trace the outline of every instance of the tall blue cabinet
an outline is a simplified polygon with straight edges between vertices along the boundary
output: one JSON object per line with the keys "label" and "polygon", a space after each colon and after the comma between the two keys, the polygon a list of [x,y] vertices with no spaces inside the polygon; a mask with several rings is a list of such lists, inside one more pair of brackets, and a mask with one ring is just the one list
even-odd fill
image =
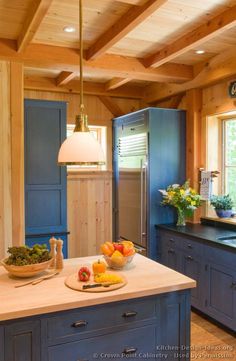
{"label": "tall blue cabinet", "polygon": [[186,150],[185,139],[185,111],[171,109],[147,108],[114,119],[113,126],[113,164],[114,174],[113,197],[113,227],[114,241],[120,238],[132,240],[143,254],[156,260],[160,258],[160,248],[157,242],[156,230],[155,225],[175,222],[176,212],[170,207],[165,207],[161,205],[162,196],[159,190],[164,189],[169,185],[175,183],[183,183],[186,177],[185,168],[185,154]]}
{"label": "tall blue cabinet", "polygon": [[36,243],[47,243],[52,236],[63,239],[64,243],[63,251],[66,258],[67,256],[67,216],[66,167],[60,167],[57,163],[57,157],[60,146],[66,136],[66,103],[61,102],[34,100],[25,99],[25,104],[25,207],[25,222],[26,244],[30,246]]}

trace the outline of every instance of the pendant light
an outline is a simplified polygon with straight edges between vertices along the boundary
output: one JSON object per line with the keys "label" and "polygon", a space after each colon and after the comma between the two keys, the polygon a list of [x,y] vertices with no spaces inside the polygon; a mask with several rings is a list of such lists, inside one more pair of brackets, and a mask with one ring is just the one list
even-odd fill
{"label": "pendant light", "polygon": [[64,141],[60,148],[58,156],[58,165],[100,165],[105,163],[105,157],[101,146],[89,130],[88,125],[88,118],[86,114],[84,109],[83,88],[83,25],[82,0],[79,0],[79,31],[80,53],[80,114],[76,116],[76,119],[74,133]]}

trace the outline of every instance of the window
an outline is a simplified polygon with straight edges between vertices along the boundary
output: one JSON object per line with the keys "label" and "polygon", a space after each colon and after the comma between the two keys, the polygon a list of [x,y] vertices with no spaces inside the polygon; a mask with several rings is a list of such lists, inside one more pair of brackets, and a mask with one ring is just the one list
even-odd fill
{"label": "window", "polygon": [[223,158],[222,177],[222,189],[224,194],[229,194],[233,200],[235,206],[236,204],[236,117],[229,119],[223,120],[223,155],[222,160]]}
{"label": "window", "polygon": [[[107,140],[106,142],[107,134],[107,127],[103,126],[97,126],[89,125],[89,130],[98,141],[101,145],[104,153],[105,155],[105,159],[107,158],[106,153],[107,155]],[[107,165],[106,164],[104,165],[97,165],[89,166],[77,165],[73,165],[67,166],[67,169],[72,171],[79,170],[106,170]],[[75,125],[73,124],[67,124],[67,137],[71,136],[74,130]]]}

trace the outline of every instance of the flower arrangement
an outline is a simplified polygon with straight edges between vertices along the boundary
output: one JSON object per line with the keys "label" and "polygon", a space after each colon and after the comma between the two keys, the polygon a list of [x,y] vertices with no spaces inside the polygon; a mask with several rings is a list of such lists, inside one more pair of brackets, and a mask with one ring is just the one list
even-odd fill
{"label": "flower arrangement", "polygon": [[177,226],[184,226],[186,217],[192,216],[193,212],[201,205],[201,197],[194,189],[189,186],[189,181],[186,181],[183,185],[175,184],[168,186],[166,190],[158,190],[162,193],[163,197],[162,205],[171,205],[177,209],[178,217]]}

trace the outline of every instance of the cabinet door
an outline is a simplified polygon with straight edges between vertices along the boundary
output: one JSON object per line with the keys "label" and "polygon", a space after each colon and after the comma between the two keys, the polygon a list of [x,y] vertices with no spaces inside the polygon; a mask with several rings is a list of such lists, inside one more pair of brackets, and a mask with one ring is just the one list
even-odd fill
{"label": "cabinet door", "polygon": [[206,305],[207,313],[214,318],[225,325],[235,330],[236,330],[236,274],[235,270],[230,269],[225,266],[212,263],[209,263],[207,273],[207,292]]}
{"label": "cabinet door", "polygon": [[25,100],[25,219],[26,235],[33,238],[47,234],[48,238],[56,233],[67,231],[66,198],[66,167],[62,167],[58,166],[57,161],[58,152],[61,144],[66,136],[66,104],[62,102],[41,101],[33,100]]}
{"label": "cabinet door", "polygon": [[5,327],[5,361],[41,361],[40,352],[40,343],[41,345],[40,336],[40,321],[37,320],[33,321],[29,321],[13,323]]}
{"label": "cabinet door", "polygon": [[170,268],[179,272],[181,272],[182,271],[181,266],[181,254],[177,247],[170,247],[165,245],[162,250],[162,260],[163,264]]}
{"label": "cabinet door", "polygon": [[201,259],[194,254],[187,253],[183,253],[182,264],[183,265],[182,272],[187,276],[195,280],[197,284],[196,288],[191,289],[191,305],[198,308],[200,307],[202,302],[201,298],[202,280],[202,269],[204,266],[201,261]]}

